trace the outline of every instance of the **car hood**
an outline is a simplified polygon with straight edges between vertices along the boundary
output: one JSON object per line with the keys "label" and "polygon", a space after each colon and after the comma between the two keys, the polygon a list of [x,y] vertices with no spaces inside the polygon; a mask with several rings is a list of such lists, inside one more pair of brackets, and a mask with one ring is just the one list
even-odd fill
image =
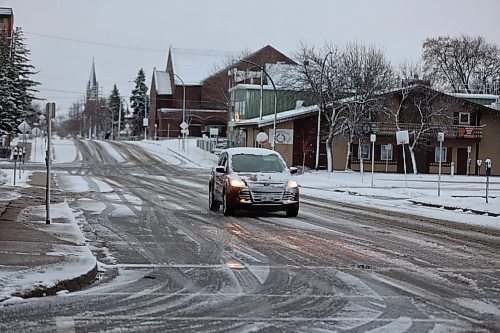
{"label": "car hood", "polygon": [[271,173],[251,173],[245,172],[243,173],[236,173],[236,176],[241,179],[246,181],[248,185],[253,184],[279,184],[281,185],[286,183],[290,177],[290,173],[286,172],[278,173],[275,172]]}

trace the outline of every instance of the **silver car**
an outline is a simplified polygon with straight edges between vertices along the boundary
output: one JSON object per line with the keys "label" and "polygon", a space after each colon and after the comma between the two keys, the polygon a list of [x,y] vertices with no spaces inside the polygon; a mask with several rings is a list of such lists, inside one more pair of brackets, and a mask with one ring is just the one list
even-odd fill
{"label": "silver car", "polygon": [[297,217],[299,210],[299,186],[296,180],[292,179],[291,175],[297,173],[297,169],[293,167],[287,168],[286,164],[280,154],[272,150],[260,148],[230,148],[222,151],[217,165],[212,171],[209,183],[209,208],[213,211],[218,211],[221,205],[225,216],[230,215],[237,209],[273,211],[285,211],[287,217]]}

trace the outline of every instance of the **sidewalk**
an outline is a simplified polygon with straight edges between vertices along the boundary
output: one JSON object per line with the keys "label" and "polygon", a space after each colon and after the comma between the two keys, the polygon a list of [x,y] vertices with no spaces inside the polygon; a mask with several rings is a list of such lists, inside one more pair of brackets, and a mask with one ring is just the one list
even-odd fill
{"label": "sidewalk", "polygon": [[[74,214],[61,195],[55,184],[53,186],[51,205],[51,225],[46,224],[45,188],[46,176],[45,172],[34,172],[28,182],[29,186],[21,188],[4,185],[0,186],[0,302],[17,297],[23,298],[49,295],[53,295],[59,292],[72,291],[80,289],[94,280],[97,272],[96,260],[86,245],[81,231],[78,225]],[[11,195],[16,190],[20,195],[17,199]]]}

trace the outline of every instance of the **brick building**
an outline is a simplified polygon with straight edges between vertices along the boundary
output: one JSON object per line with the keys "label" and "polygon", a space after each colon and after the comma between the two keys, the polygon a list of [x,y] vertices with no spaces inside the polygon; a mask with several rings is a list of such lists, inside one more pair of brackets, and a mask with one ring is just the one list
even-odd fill
{"label": "brick building", "polygon": [[[211,128],[218,128],[220,136],[226,136],[228,118],[229,94],[228,90],[232,86],[231,82],[234,78],[229,70],[236,66],[238,69],[250,67],[241,61],[233,65],[227,65],[237,56],[233,53],[227,52],[200,50],[191,50],[170,48],[167,60],[166,68],[164,71],[153,69],[150,96],[149,132],[160,138],[169,138],[181,136],[180,125],[184,119],[189,125],[189,135],[199,137],[208,133]],[[293,61],[269,45],[243,58],[261,65],[272,63],[293,63]]]}

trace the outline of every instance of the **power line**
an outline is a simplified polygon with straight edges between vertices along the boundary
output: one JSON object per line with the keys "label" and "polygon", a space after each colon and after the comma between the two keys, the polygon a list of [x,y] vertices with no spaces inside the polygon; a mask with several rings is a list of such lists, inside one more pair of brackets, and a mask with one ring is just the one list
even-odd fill
{"label": "power line", "polygon": [[113,48],[126,49],[140,51],[160,53],[165,53],[168,51],[159,49],[141,48],[131,46],[115,44],[110,44],[108,43],[91,41],[72,38],[45,34],[29,32],[28,31],[24,31],[25,34],[37,36],[47,38],[61,40],[70,42],[88,44],[101,46]]}

